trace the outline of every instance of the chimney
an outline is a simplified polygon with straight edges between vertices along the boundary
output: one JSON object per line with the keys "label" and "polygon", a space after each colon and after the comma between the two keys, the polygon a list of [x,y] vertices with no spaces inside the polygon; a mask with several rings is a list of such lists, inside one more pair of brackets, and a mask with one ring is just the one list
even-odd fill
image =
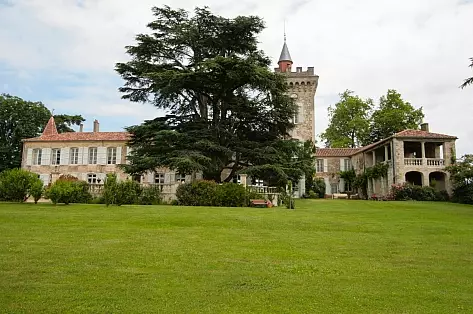
{"label": "chimney", "polygon": [[99,132],[99,124],[98,120],[95,119],[94,121],[93,128],[93,132]]}
{"label": "chimney", "polygon": [[83,132],[83,128],[84,126],[82,122],[80,125],[79,132]]}
{"label": "chimney", "polygon": [[429,131],[429,124],[427,123],[422,123],[420,126],[422,131],[430,132]]}

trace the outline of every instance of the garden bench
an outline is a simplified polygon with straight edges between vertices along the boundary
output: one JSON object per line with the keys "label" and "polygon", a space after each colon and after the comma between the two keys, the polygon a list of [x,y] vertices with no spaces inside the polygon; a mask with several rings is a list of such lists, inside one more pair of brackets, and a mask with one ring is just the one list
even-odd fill
{"label": "garden bench", "polygon": [[251,199],[250,202],[251,206],[256,207],[269,207],[269,204],[270,202],[263,199]]}
{"label": "garden bench", "polygon": [[341,193],[336,193],[332,194],[332,199],[336,199],[340,198],[345,199],[343,198],[348,198],[348,195],[344,193],[343,194]]}

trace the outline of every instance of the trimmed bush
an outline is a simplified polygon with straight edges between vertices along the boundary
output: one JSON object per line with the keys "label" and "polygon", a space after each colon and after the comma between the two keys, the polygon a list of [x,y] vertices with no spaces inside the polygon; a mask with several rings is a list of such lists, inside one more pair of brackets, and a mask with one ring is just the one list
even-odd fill
{"label": "trimmed bush", "polygon": [[32,185],[30,189],[30,193],[34,200],[34,202],[36,205],[38,201],[42,196],[44,192],[44,188],[43,183],[41,180],[36,180]]}
{"label": "trimmed bush", "polygon": [[148,187],[143,187],[141,191],[141,193],[138,199],[138,204],[143,205],[157,205],[162,203],[162,199],[161,194],[159,187],[155,186],[150,186]]}
{"label": "trimmed bush", "polygon": [[195,182],[185,183],[181,185],[177,188],[176,195],[179,205],[190,206],[215,206],[217,203],[217,184],[213,181],[201,180]]}
{"label": "trimmed bush", "polygon": [[139,184],[135,181],[129,180],[118,182],[116,174],[112,173],[107,175],[104,185],[104,193],[103,195],[106,205],[115,205],[119,206],[124,205],[137,204],[139,198],[141,194],[141,188]]}
{"label": "trimmed bush", "polygon": [[42,182],[36,174],[30,172],[23,169],[11,169],[0,173],[0,196],[3,200],[7,201],[24,202],[31,195],[31,189],[34,185],[41,184],[42,186]]}
{"label": "trimmed bush", "polygon": [[235,207],[242,207],[248,205],[247,200],[247,192],[244,186],[236,183],[225,183],[221,185],[217,185],[216,194],[216,206]]}
{"label": "trimmed bush", "polygon": [[51,185],[45,192],[45,196],[51,200],[55,204],[59,203],[63,203],[67,205],[71,203],[88,203],[92,198],[92,197],[88,190],[88,183],[84,181],[80,181],[62,180],[59,179]]}

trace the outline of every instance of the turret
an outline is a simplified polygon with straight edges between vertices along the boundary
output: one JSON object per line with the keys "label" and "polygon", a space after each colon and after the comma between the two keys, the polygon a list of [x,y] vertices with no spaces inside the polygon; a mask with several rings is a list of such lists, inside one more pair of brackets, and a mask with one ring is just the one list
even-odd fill
{"label": "turret", "polygon": [[291,72],[291,67],[293,63],[292,60],[291,55],[290,55],[286,41],[286,35],[284,35],[284,43],[280,56],[278,63],[279,67],[279,72]]}

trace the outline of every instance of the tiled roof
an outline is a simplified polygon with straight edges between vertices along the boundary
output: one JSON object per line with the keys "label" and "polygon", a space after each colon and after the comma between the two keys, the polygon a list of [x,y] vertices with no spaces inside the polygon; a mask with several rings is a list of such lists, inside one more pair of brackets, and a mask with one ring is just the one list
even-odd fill
{"label": "tiled roof", "polygon": [[399,138],[422,138],[441,139],[457,139],[457,137],[443,134],[433,133],[421,130],[405,130],[394,134],[394,136],[392,137]]}
{"label": "tiled roof", "polygon": [[51,116],[48,122],[43,131],[42,136],[51,136],[56,135],[58,134],[54,118],[55,117]]}
{"label": "tiled roof", "polygon": [[50,141],[126,141],[130,139],[130,134],[127,132],[69,132],[53,135],[41,135],[40,137],[25,139],[25,142]]}
{"label": "tiled roof", "polygon": [[316,153],[314,154],[318,157],[347,157],[352,155],[358,152],[360,148],[316,148]]}

